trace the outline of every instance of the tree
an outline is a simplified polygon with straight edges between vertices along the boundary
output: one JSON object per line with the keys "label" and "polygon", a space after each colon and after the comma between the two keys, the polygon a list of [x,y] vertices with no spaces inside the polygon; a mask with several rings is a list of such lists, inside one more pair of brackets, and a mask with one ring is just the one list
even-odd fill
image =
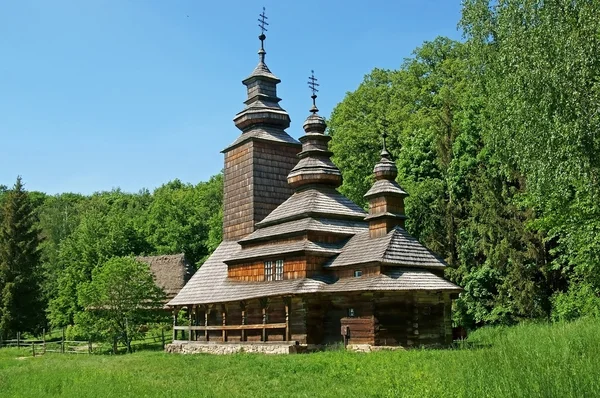
{"label": "tree", "polygon": [[114,257],[93,271],[91,281],[80,285],[77,290],[79,304],[86,310],[76,315],[76,324],[86,330],[90,335],[96,334],[111,342],[116,351],[116,342],[122,342],[127,348],[127,352],[131,352],[131,342],[137,335],[141,334],[141,326],[149,322],[155,322],[160,318],[165,297],[165,293],[155,284],[154,278],[147,264],[142,263],[131,257]]}
{"label": "tree", "polygon": [[486,103],[477,79],[473,79],[471,55],[465,45],[445,38],[438,38],[416,49],[412,58],[407,59],[398,71],[373,70],[355,92],[350,93],[334,110],[329,124],[335,161],[342,169],[344,184],[341,189],[358,203],[364,203],[362,196],[372,184],[372,168],[377,160],[380,149],[379,133],[384,127],[380,121],[385,120],[390,138],[388,147],[397,156],[398,182],[411,194],[406,200],[407,230],[429,248],[443,256],[450,266],[446,275],[466,289],[458,303],[457,320],[467,326],[489,323],[511,323],[518,319],[543,315],[548,303],[547,282],[543,277],[544,251],[537,233],[526,228],[527,223],[535,219],[535,213],[519,199],[525,188],[522,176],[508,163],[500,161],[484,134],[482,113]]}
{"label": "tree", "polygon": [[18,177],[13,189],[6,194],[2,210],[2,222],[0,226],[0,329],[3,339],[14,335],[18,332],[36,332],[44,325],[44,304],[41,299],[40,278],[40,271],[39,232],[36,227],[35,213],[27,192],[23,188],[21,177]]}
{"label": "tree", "polygon": [[[464,30],[471,57],[471,69],[483,95],[487,98],[482,126],[488,145],[502,164],[518,170],[527,186],[520,200],[536,211],[536,217],[528,222],[527,229],[537,229],[542,236],[548,253],[546,270],[547,286],[552,293],[568,295],[553,302],[560,303],[560,314],[575,313],[584,295],[591,295],[585,302],[594,302],[600,295],[600,137],[600,26],[600,2],[588,0],[577,1],[561,0],[538,1],[518,0],[505,1],[469,0],[464,2],[463,15],[460,24]],[[572,310],[565,308],[570,302],[573,306]]]}
{"label": "tree", "polygon": [[78,285],[90,281],[94,270],[113,257],[118,256],[138,255],[151,252],[153,247],[147,243],[142,227],[147,214],[148,200],[145,195],[137,195],[125,194],[119,191],[95,194],[88,200],[81,202],[78,211],[80,221],[71,234],[60,243],[57,263],[53,268],[58,274],[56,281],[56,292],[49,305],[49,318],[53,326],[65,326],[73,324],[75,315],[83,309],[76,300]]}
{"label": "tree", "polygon": [[150,207],[146,229],[149,242],[154,246],[155,252],[163,254],[174,254],[184,252],[191,263],[196,266],[203,261],[218,245],[221,239],[222,211],[222,173],[213,177],[207,182],[202,182],[196,185],[185,184],[178,180],[171,181],[155,190],[153,196],[153,201]]}

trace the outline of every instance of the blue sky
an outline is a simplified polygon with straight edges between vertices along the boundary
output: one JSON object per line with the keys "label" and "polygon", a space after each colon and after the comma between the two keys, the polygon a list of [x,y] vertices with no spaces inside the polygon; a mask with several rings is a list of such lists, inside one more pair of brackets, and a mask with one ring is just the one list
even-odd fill
{"label": "blue sky", "polygon": [[64,192],[90,193],[119,187],[126,191],[135,192],[142,188],[153,189],[175,178],[196,184],[221,171],[223,161],[220,151],[240,135],[231,119],[242,109],[246,94],[241,82],[255,67],[259,48],[257,18],[264,5],[270,22],[265,45],[267,66],[282,80],[277,91],[293,122],[287,133],[297,138],[302,134],[301,126],[311,104],[307,78],[312,68],[321,85],[317,104],[326,118],[347,92],[354,90],[374,67],[396,69],[417,46],[440,35],[461,39],[456,27],[460,16],[460,0],[319,1],[82,0],[0,1],[0,184],[12,186],[18,174],[22,176],[27,188],[54,194]]}

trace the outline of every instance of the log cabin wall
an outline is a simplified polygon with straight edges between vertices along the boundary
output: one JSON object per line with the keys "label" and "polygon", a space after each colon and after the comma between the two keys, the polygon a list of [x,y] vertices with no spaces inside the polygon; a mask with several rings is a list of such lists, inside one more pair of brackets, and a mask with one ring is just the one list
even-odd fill
{"label": "log cabin wall", "polygon": [[[451,315],[451,301],[449,295],[445,293],[423,292],[407,293],[397,292],[384,292],[370,293],[347,293],[331,296],[327,299],[321,299],[321,305],[323,316],[323,336],[322,343],[329,344],[342,342],[341,331],[342,322],[350,327],[350,344],[368,344],[410,347],[424,345],[443,345],[450,344],[452,340]],[[354,316],[349,316],[349,309],[354,311]],[[307,339],[312,340],[311,335]],[[313,329],[308,330],[314,333]]]}
{"label": "log cabin wall", "polygon": [[451,316],[451,301],[448,293],[420,292],[409,294],[403,294],[395,293],[385,293],[378,295],[375,301],[375,316],[379,323],[379,329],[376,338],[376,345],[401,345],[407,347],[425,345],[445,345],[451,343],[452,339]]}

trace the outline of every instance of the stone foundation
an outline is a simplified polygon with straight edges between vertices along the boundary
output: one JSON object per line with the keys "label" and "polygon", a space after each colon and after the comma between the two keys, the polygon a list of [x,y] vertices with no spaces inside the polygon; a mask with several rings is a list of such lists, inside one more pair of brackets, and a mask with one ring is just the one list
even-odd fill
{"label": "stone foundation", "polygon": [[171,353],[188,354],[214,354],[219,355],[239,353],[284,354],[292,354],[306,352],[308,347],[304,345],[297,345],[294,343],[287,343],[283,342],[273,343],[249,342],[239,343],[215,343],[179,341],[175,341],[165,347],[165,352]]}

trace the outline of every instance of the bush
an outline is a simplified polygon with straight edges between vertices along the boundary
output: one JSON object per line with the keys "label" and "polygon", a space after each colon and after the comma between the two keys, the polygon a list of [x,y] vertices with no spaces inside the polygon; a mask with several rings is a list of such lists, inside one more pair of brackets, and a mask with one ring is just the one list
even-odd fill
{"label": "bush", "polygon": [[555,294],[552,300],[553,307],[552,314],[552,319],[556,321],[568,321],[576,319],[580,317],[587,316],[600,317],[600,296],[598,290],[589,284],[572,284],[568,292]]}

